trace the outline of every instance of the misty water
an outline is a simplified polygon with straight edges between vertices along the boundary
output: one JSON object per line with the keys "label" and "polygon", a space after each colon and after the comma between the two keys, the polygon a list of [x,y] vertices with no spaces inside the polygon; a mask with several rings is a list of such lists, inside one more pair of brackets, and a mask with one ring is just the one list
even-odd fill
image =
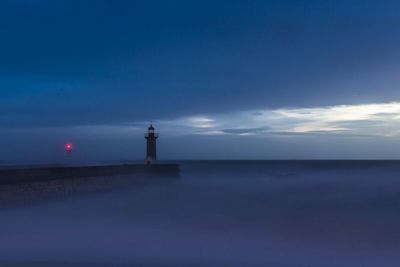
{"label": "misty water", "polygon": [[2,187],[0,191],[0,266],[207,266],[338,267],[399,266],[400,262],[400,162],[356,161],[315,161],[311,162],[293,161],[201,161],[180,163],[182,170],[179,177],[146,175],[103,177],[53,183],[44,183]]}

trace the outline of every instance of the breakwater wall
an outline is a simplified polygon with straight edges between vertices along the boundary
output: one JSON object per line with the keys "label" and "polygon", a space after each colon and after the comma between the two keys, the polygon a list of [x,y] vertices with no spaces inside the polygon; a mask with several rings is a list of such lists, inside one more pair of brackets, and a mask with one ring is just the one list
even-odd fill
{"label": "breakwater wall", "polygon": [[122,165],[108,165],[86,166],[47,167],[23,168],[18,168],[0,169],[0,185],[15,184],[43,181],[48,181],[68,179],[75,179],[89,177],[109,176],[133,174],[157,174],[176,175],[180,173],[180,168],[178,164],[157,164],[151,165],[129,164]]}

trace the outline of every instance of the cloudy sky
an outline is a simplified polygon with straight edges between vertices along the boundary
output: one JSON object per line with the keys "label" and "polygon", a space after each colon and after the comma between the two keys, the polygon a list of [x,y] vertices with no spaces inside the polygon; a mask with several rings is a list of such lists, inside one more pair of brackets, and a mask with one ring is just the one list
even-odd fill
{"label": "cloudy sky", "polygon": [[167,159],[400,159],[400,2],[388,0],[228,0],[135,1],[121,0],[1,0],[0,6],[0,161],[36,160],[51,161],[64,159],[64,142],[73,142],[75,149],[73,156],[81,160],[140,159],[144,157],[144,132],[149,121],[153,121],[160,132],[159,156]]}

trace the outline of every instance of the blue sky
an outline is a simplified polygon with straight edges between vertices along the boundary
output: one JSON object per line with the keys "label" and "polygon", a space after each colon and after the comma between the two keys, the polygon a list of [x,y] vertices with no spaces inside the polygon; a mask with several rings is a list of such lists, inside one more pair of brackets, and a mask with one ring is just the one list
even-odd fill
{"label": "blue sky", "polygon": [[40,159],[46,161],[63,158],[63,144],[70,141],[75,143],[77,157],[83,160],[112,159],[142,159],[144,149],[143,131],[148,122],[153,119],[160,131],[160,155],[165,159],[197,159],[364,158],[400,158],[398,121],[400,114],[399,104],[400,18],[400,4],[396,1],[349,0],[323,1],[282,0],[278,1],[103,1],[60,0],[56,1],[6,0],[0,2],[0,143],[0,161]]}

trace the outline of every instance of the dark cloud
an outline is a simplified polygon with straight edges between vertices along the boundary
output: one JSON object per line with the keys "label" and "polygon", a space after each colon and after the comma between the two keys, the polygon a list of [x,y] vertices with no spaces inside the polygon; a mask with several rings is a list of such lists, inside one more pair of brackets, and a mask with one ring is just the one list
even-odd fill
{"label": "dark cloud", "polygon": [[[9,117],[1,116],[0,121],[4,126],[75,125],[120,123],[135,120],[163,119],[189,115],[270,107],[307,106],[383,101],[399,97],[397,74],[389,70],[400,58],[397,48],[400,44],[398,22],[399,3],[391,1],[276,1],[104,1],[18,1],[0,2],[0,97],[0,107]],[[13,111],[29,115],[12,117]]]}

